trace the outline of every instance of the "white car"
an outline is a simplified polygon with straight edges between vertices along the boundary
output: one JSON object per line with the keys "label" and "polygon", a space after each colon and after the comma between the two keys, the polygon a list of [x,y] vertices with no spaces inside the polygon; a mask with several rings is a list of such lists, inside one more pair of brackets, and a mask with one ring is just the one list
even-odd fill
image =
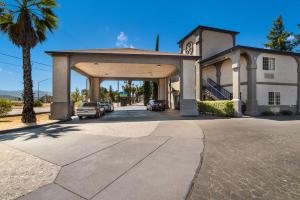
{"label": "white car", "polygon": [[80,107],[78,107],[76,111],[76,115],[81,119],[84,117],[93,117],[98,118],[105,114],[105,109],[103,108],[99,102],[83,102]]}
{"label": "white car", "polygon": [[103,108],[104,106],[105,112],[110,112],[114,111],[114,107],[112,103],[108,102],[100,102],[100,104]]}

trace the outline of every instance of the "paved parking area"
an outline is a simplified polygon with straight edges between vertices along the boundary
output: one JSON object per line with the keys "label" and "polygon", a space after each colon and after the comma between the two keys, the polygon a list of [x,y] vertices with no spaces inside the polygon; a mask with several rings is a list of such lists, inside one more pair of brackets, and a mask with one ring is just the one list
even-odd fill
{"label": "paved parking area", "polygon": [[188,200],[225,199],[237,199],[241,200],[246,199],[291,200],[296,200],[300,199],[300,119],[295,117],[289,118],[278,117],[271,119],[256,119],[252,118],[230,119],[203,119],[198,121],[205,135],[205,147],[203,163],[200,172],[195,180],[195,185]]}
{"label": "paved parking area", "polygon": [[194,121],[181,119],[177,114],[172,112],[160,113],[146,111],[144,106],[134,106],[127,108],[117,109],[113,112],[100,119],[74,120],[70,122],[53,125],[0,136],[0,143],[14,149],[28,154],[62,168],[53,183],[43,185],[38,189],[28,193],[18,199],[30,200],[91,199],[95,200],[102,199],[109,199],[113,200],[122,199],[135,200],[146,199],[168,199],[172,200],[185,199],[200,161],[200,155],[203,149],[202,132]]}

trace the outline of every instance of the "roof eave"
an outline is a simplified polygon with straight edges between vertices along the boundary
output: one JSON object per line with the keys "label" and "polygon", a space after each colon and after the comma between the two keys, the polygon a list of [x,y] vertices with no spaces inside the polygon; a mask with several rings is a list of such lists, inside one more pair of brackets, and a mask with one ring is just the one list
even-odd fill
{"label": "roof eave", "polygon": [[181,44],[182,42],[193,34],[200,29],[206,30],[217,31],[215,32],[229,33],[235,35],[239,34],[241,32],[234,31],[223,29],[222,29],[211,27],[199,25],[179,41],[177,44]]}
{"label": "roof eave", "polygon": [[196,59],[196,60],[200,58],[199,56],[195,56],[180,54],[173,54],[175,55],[169,54],[141,54],[123,53],[107,53],[103,52],[99,53],[95,52],[82,52],[64,51],[45,51],[45,53],[51,56],[60,55],[76,55],[80,54],[89,55],[104,55],[121,56],[145,56],[149,57],[153,56],[166,57],[173,57],[191,59]]}

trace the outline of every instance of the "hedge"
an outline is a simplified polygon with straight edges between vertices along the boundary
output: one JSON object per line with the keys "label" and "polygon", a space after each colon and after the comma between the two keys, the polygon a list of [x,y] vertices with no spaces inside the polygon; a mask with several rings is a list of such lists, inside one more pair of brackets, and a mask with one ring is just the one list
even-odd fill
{"label": "hedge", "polygon": [[9,101],[4,99],[0,99],[0,117],[3,116],[4,116],[9,112],[12,110],[12,103]]}
{"label": "hedge", "polygon": [[234,109],[233,102],[228,100],[223,100],[225,101],[199,101],[198,104],[198,109],[200,114],[207,114],[220,116],[233,117],[234,115]]}

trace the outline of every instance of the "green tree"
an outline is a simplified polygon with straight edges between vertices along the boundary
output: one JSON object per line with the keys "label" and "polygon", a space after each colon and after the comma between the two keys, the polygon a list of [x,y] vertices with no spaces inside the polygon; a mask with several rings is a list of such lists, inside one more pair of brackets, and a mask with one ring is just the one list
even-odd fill
{"label": "green tree", "polygon": [[113,90],[111,84],[109,87],[109,92],[108,90],[110,100],[113,102],[115,102],[115,94]]}
{"label": "green tree", "polygon": [[146,104],[148,103],[151,96],[151,85],[149,81],[145,81],[143,86],[144,94],[144,105],[148,105]]}
{"label": "green tree", "polygon": [[133,104],[132,103],[132,98],[131,100],[132,92],[133,85],[131,80],[128,81],[124,81],[125,85],[124,86],[124,91],[128,93],[129,105]]}
{"label": "green tree", "polygon": [[39,43],[41,43],[46,40],[46,33],[48,29],[51,33],[57,26],[57,16],[53,13],[53,9],[57,7],[56,0],[15,0],[15,5],[10,6],[4,5],[1,7],[0,28],[1,31],[8,35],[8,37],[12,43],[18,47],[22,47],[23,61],[23,68],[24,94],[23,99],[24,103],[22,115],[22,123],[31,123],[36,122],[36,118],[35,113],[33,109],[33,93],[31,58],[31,49],[35,47]]}
{"label": "green tree", "polygon": [[103,101],[108,101],[109,99],[108,90],[104,87],[100,87],[99,92],[100,96],[100,100]]}
{"label": "green tree", "polygon": [[159,34],[158,33],[156,39],[156,43],[155,50],[158,51],[159,51]]}
{"label": "green tree", "polygon": [[[296,37],[298,44],[300,44],[300,34],[298,34],[294,37]],[[299,29],[300,31],[300,24],[297,25]]]}
{"label": "green tree", "polygon": [[[153,81],[152,82],[152,98],[156,100],[158,99],[158,86],[157,82]],[[155,50],[158,51],[159,51],[159,34],[157,34],[156,41]]]}
{"label": "green tree", "polygon": [[267,37],[268,41],[269,40],[265,45],[265,47],[270,48],[275,50],[286,51],[293,51],[294,48],[299,44],[298,41],[294,40],[294,36],[293,33],[286,32],[285,30],[283,21],[282,16],[279,16],[273,23],[272,29]]}
{"label": "green tree", "polygon": [[82,99],[85,101],[87,101],[88,95],[88,90],[86,89],[82,89],[81,92]]}
{"label": "green tree", "polygon": [[71,97],[72,101],[76,103],[77,102],[81,101],[82,99],[82,97],[78,88],[76,88],[74,92],[71,93]]}

